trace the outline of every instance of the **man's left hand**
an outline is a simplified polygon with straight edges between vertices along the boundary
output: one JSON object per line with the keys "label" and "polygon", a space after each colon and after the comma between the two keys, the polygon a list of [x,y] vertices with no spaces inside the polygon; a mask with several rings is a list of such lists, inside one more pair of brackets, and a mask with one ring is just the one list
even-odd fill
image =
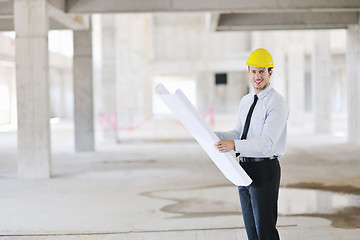
{"label": "man's left hand", "polygon": [[233,140],[222,140],[220,141],[216,143],[215,142],[215,147],[219,150],[217,151],[224,152],[228,152],[232,150],[235,150],[235,144]]}

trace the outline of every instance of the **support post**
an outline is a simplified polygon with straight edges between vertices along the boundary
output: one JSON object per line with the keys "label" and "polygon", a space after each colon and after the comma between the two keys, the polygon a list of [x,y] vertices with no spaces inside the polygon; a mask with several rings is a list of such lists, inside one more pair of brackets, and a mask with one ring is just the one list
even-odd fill
{"label": "support post", "polygon": [[75,130],[75,147],[76,151],[94,151],[94,130],[93,87],[92,55],[92,30],[81,30],[79,31],[74,31],[74,54],[73,65],[74,87],[74,108]]}
{"label": "support post", "polygon": [[315,132],[317,133],[324,134],[331,133],[332,120],[331,119],[331,73],[331,65],[329,37],[329,32],[326,30],[319,30],[314,33],[314,39],[312,57],[312,72],[313,94],[313,107],[315,126]]}
{"label": "support post", "polygon": [[48,43],[48,0],[16,0],[14,3],[14,21],[16,36],[16,70],[17,92],[18,128],[18,150],[19,154],[18,163],[18,176],[21,178],[49,178],[51,175],[51,146],[50,135],[49,84]]}
{"label": "support post", "polygon": [[[115,52],[116,47],[115,40],[116,34],[115,15],[109,14],[107,15],[102,15],[101,18],[102,44],[102,96],[102,113],[105,114],[106,118],[116,123],[117,113],[116,115],[117,106],[116,71],[116,50]],[[107,123],[103,126],[104,130],[104,137],[111,139],[115,141],[118,139],[118,131],[116,126]]]}
{"label": "support post", "polygon": [[301,44],[293,44],[289,46],[288,53],[288,70],[287,74],[288,90],[288,99],[290,111],[291,112],[289,122],[295,126],[302,126],[304,122],[305,108],[305,61],[304,46]]}
{"label": "support post", "polygon": [[360,67],[359,69],[360,61],[360,24],[356,25],[349,25],[347,33],[347,78],[348,100],[348,142],[353,144],[360,145],[360,97],[359,93],[360,89]]}

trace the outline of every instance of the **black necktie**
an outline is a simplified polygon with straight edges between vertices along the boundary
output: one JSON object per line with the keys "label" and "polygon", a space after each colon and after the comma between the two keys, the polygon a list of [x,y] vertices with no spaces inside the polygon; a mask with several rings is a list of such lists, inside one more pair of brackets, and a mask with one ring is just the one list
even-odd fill
{"label": "black necktie", "polygon": [[[250,124],[251,117],[256,104],[258,99],[257,95],[254,95],[254,100],[251,106],[247,115],[244,128],[241,138],[241,140],[246,139],[248,132]],[[239,153],[236,153],[236,157],[240,155]]]}

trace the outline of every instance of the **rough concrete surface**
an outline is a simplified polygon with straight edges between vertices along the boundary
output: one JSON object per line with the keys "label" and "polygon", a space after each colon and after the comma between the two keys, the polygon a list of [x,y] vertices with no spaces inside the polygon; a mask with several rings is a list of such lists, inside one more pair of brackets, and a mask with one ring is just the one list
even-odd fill
{"label": "rough concrete surface", "polygon": [[[124,141],[119,144],[110,143],[98,137],[96,153],[74,153],[73,131],[66,129],[52,129],[53,175],[52,179],[18,179],[16,169],[16,132],[0,132],[0,239],[19,240],[49,239],[54,240],[132,239],[247,239],[241,214],[237,190],[220,172],[197,143],[192,140],[170,141]],[[347,144],[344,137],[321,136],[304,133],[289,133],[287,153],[281,160],[282,172],[278,227],[281,239],[352,240],[358,239],[360,232],[360,147]]]}

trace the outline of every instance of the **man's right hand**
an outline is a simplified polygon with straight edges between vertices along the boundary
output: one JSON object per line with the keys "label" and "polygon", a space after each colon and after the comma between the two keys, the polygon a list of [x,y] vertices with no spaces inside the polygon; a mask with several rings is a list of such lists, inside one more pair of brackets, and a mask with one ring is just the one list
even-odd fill
{"label": "man's right hand", "polygon": [[218,142],[213,145],[219,150],[217,151],[224,152],[222,153],[228,152],[232,150],[235,150],[235,142],[232,140],[222,140]]}

